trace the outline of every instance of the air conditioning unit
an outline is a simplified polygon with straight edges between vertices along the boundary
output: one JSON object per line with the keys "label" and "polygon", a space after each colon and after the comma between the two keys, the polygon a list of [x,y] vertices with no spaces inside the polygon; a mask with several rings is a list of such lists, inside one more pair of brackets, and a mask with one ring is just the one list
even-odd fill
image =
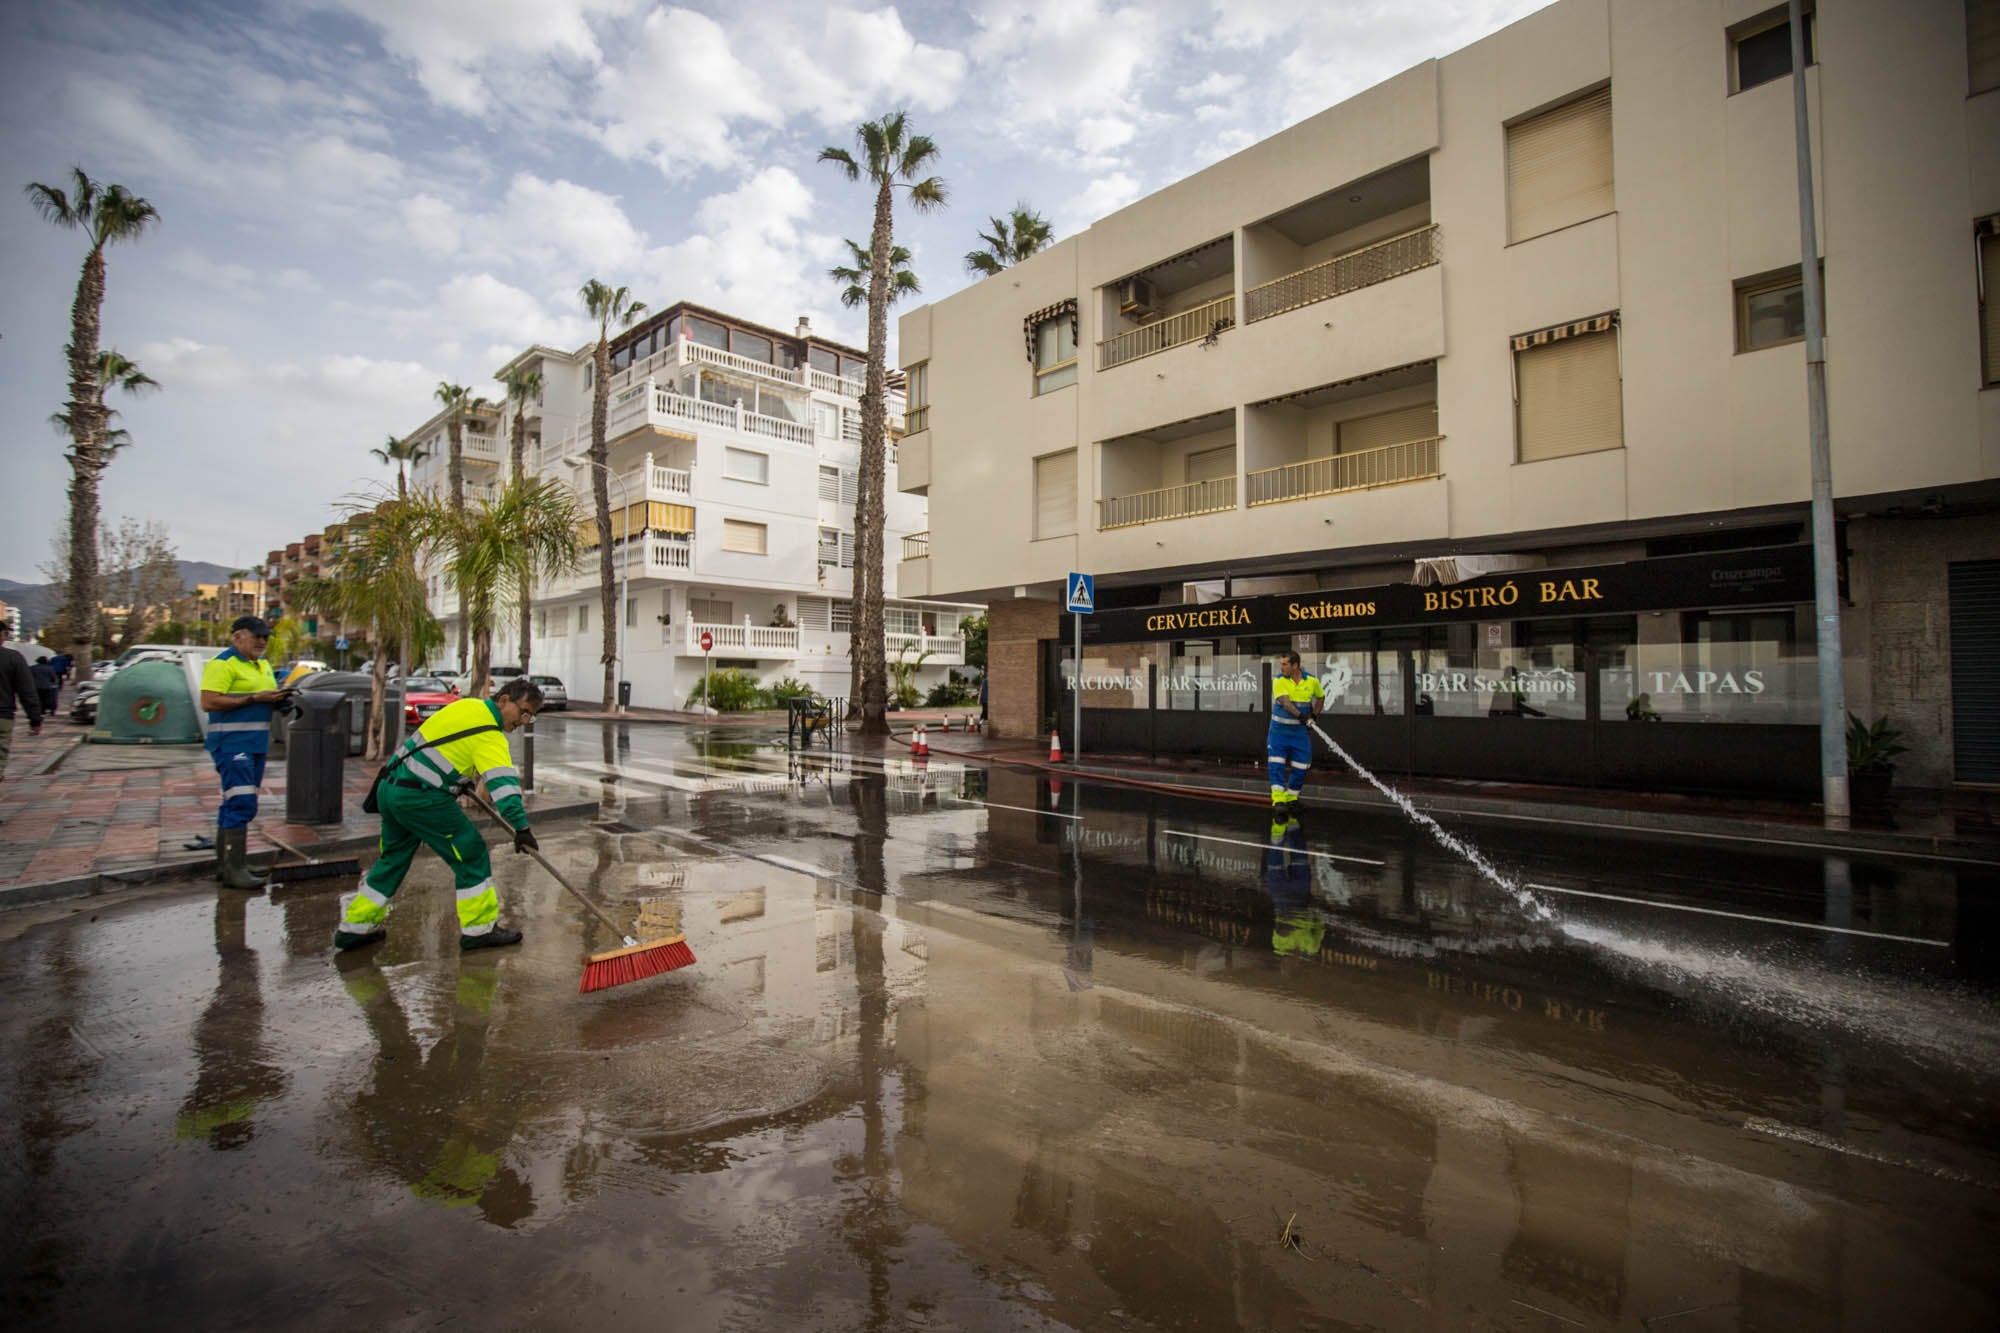
{"label": "air conditioning unit", "polygon": [[1156,312],[1154,287],[1150,279],[1136,276],[1127,279],[1121,284],[1119,311],[1120,315],[1138,322],[1143,322],[1154,317]]}

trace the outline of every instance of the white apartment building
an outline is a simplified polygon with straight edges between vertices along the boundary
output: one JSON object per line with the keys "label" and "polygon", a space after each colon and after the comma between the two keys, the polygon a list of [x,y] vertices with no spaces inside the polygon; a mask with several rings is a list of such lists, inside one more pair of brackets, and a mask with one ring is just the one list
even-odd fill
{"label": "white apartment building", "polygon": [[[790,677],[831,698],[848,695],[855,550],[854,525],[865,352],[817,336],[803,317],[790,334],[683,301],[615,336],[607,429],[615,564],[622,610],[620,679],[630,681],[634,706],[678,708],[696,691],[703,669],[743,668],[767,685]],[[914,601],[898,595],[898,557],[927,525],[923,498],[900,491],[896,478],[901,397],[892,393],[885,527],[886,649],[891,668],[908,663],[913,684],[923,693],[965,665],[960,624],[978,605]],[[593,510],[589,452],[593,370],[590,345],[570,353],[537,345],[500,367],[495,377],[519,367],[541,374],[543,394],[527,409],[527,470],[571,486],[587,515]],[[599,568],[595,522],[583,524],[584,560],[578,572],[540,589],[531,621],[532,672],[560,677],[576,700],[594,700],[602,688]],[[491,429],[481,424],[479,469],[467,449],[468,497],[506,476],[514,421],[504,407]],[[447,653],[455,650],[456,595],[440,570],[433,586],[433,610],[447,626]],[[519,661],[517,616],[509,611],[495,628],[495,663]],[[420,485],[444,486],[442,434],[437,451],[417,472]],[[436,435],[441,416],[423,429]]]}
{"label": "white apartment building", "polygon": [[[1095,574],[1099,609],[1084,625],[1083,746],[1261,754],[1267,663],[1296,645],[1334,694],[1329,727],[1363,761],[1391,771],[1561,782],[1818,790],[1810,488],[1790,23],[1770,0],[1562,0],[1471,46],[1419,65],[1108,217],[1009,270],[901,317],[900,354],[912,391],[899,483],[929,500],[933,539],[901,565],[905,592],[989,602],[994,730],[1019,735],[1069,723],[1073,666],[1061,598],[1067,571]],[[1847,707],[1902,730],[1901,782],[2000,782],[2000,366],[1993,285],[2000,268],[2000,11],[1992,0],[1820,0],[1807,4],[1807,70],[1835,488],[1841,531]]]}

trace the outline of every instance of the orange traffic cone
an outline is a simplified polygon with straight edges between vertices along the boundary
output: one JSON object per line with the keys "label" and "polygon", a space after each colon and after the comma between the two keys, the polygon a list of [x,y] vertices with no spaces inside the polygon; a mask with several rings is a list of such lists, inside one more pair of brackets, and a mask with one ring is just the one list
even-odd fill
{"label": "orange traffic cone", "polygon": [[919,724],[913,738],[911,752],[913,758],[927,758],[930,754],[925,728]]}
{"label": "orange traffic cone", "polygon": [[1052,731],[1051,736],[1049,756],[1049,762],[1054,763],[1062,762],[1063,757],[1061,748],[1059,731]]}
{"label": "orange traffic cone", "polygon": [[942,717],[941,725],[944,733],[949,734],[951,729],[950,724],[950,716],[947,714]]}

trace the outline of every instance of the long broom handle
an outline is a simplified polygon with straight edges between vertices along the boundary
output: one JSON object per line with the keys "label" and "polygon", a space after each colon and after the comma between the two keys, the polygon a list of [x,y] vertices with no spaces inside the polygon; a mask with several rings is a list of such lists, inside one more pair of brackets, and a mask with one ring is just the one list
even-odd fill
{"label": "long broom handle", "polygon": [[[569,882],[537,848],[527,848],[528,852],[554,879],[629,947],[638,942],[629,935],[606,913]],[[505,828],[511,828],[488,798],[485,793],[475,786],[469,790],[480,806],[497,822]]]}

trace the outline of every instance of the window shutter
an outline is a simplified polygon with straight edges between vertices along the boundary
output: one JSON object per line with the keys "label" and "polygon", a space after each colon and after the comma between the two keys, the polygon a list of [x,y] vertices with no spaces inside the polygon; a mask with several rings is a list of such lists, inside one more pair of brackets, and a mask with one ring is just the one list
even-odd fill
{"label": "window shutter", "polygon": [[1344,454],[1437,436],[1437,409],[1435,404],[1421,404],[1340,422],[1337,426],[1337,452]]}
{"label": "window shutter", "polygon": [[1507,171],[1511,241],[1519,241],[1608,212],[1614,207],[1610,88],[1606,88],[1509,127],[1507,134]]}
{"label": "window shutter", "polygon": [[1224,480],[1233,477],[1235,472],[1235,450],[1233,444],[1191,453],[1185,457],[1185,481],[1190,484]]}
{"label": "window shutter", "polygon": [[2000,235],[1990,230],[1980,237],[1980,261],[1983,280],[1981,308],[1982,350],[1983,356],[1983,383],[1990,384],[2000,383],[2000,289],[2000,246]]}
{"label": "window shutter", "polygon": [[723,522],[722,546],[725,551],[762,555],[767,553],[767,525],[726,518]]}
{"label": "window shutter", "polygon": [[839,542],[838,546],[840,567],[850,569],[854,567],[855,559],[855,540],[853,531],[842,530],[839,534]]}
{"label": "window shutter", "polygon": [[1968,95],[1976,95],[2000,87],[2000,0],[1967,0],[1966,8],[1969,78]]}
{"label": "window shutter", "polygon": [[1077,452],[1072,450],[1036,459],[1035,464],[1035,538],[1043,538],[1074,533],[1077,529]]}
{"label": "window shutter", "polygon": [[829,604],[826,598],[806,596],[798,599],[798,614],[800,626],[804,629],[825,632],[829,627]]}
{"label": "window shutter", "polygon": [[840,491],[840,472],[836,466],[820,465],[819,472],[818,499],[838,503]]}
{"label": "window shutter", "polygon": [[1519,458],[1522,463],[1622,447],[1622,403],[1616,332],[1610,331],[1563,338],[1517,351]]}

